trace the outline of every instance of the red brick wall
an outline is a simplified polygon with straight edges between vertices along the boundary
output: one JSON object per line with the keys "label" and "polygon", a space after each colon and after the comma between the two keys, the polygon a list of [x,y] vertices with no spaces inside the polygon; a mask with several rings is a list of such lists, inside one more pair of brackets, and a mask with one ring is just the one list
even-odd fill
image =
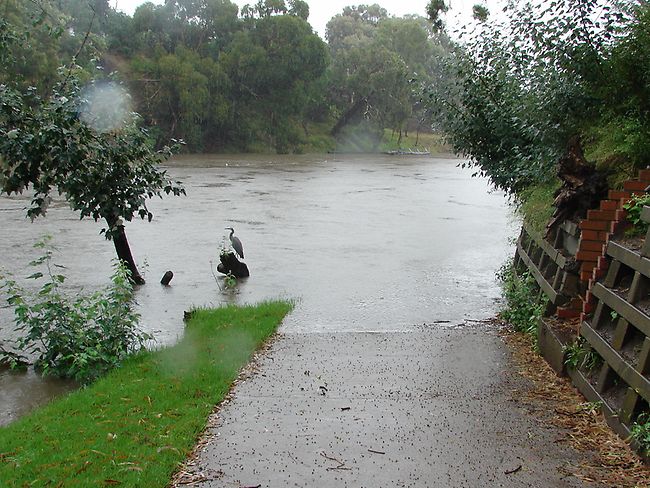
{"label": "red brick wall", "polygon": [[594,307],[594,300],[591,294],[591,289],[594,283],[605,275],[609,265],[609,261],[605,255],[606,245],[612,235],[627,226],[626,211],[622,208],[630,199],[633,193],[645,193],[645,189],[650,185],[650,168],[640,171],[637,179],[625,181],[622,191],[609,190],[608,199],[601,201],[599,209],[588,211],[587,217],[579,225],[581,232],[576,258],[580,265],[580,280],[587,285],[587,291],[582,300],[582,320],[584,315],[592,312]]}
{"label": "red brick wall", "polygon": [[584,315],[593,312],[594,301],[591,295],[591,289],[594,283],[606,274],[610,261],[605,256],[606,247],[611,235],[621,230],[627,225],[626,212],[622,207],[629,201],[633,193],[644,193],[646,188],[650,185],[650,169],[640,170],[637,179],[626,181],[623,186],[623,190],[610,190],[607,199],[601,201],[599,209],[589,210],[586,218],[579,223],[580,236],[576,258],[580,265],[579,273],[580,279],[587,290],[583,298],[571,300],[565,307],[558,307],[556,315],[560,318],[574,318],[580,316],[584,320]]}

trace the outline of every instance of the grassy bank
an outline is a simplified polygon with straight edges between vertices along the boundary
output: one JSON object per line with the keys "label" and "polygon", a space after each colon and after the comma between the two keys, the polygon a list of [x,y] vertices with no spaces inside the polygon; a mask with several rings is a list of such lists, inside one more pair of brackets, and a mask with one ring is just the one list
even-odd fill
{"label": "grassy bank", "polygon": [[520,214],[524,220],[532,229],[541,234],[544,234],[547,223],[549,222],[555,209],[552,205],[555,197],[555,193],[560,186],[560,180],[554,179],[553,181],[533,186],[523,191],[519,197],[518,201],[519,205],[518,209]]}
{"label": "grassy bank", "polygon": [[417,149],[422,150],[427,149],[433,154],[447,153],[451,152],[451,148],[445,144],[441,134],[422,132],[418,134],[414,131],[409,132],[407,136],[403,134],[400,142],[398,143],[399,134],[389,129],[385,129],[383,138],[380,147],[380,151],[386,151],[404,149]]}
{"label": "grassy bank", "polygon": [[112,485],[158,487],[167,486],[174,470],[191,450],[213,407],[223,399],[242,366],[250,360],[252,354],[275,330],[293,305],[286,302],[270,302],[255,306],[237,307],[232,306],[210,310],[197,310],[188,323],[183,339],[175,346],[154,352],[141,353],[131,358],[121,367],[87,388],[52,403],[0,430],[0,486],[99,486]]}

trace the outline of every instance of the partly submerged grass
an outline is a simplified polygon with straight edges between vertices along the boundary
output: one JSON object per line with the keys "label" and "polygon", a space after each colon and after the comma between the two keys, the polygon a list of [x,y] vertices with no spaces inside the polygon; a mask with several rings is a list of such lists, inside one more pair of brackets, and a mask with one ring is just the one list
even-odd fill
{"label": "partly submerged grass", "polygon": [[0,486],[100,486],[118,484],[123,486],[163,487],[168,485],[173,472],[191,450],[215,405],[223,399],[236,378],[241,367],[249,361],[253,353],[275,330],[293,305],[286,302],[271,302],[253,306],[238,307],[232,306],[208,310],[197,310],[188,323],[183,339],[175,346],[157,351],[138,354],[126,361],[124,365],[90,386],[52,403],[0,430]]}
{"label": "partly submerged grass", "polygon": [[442,135],[436,133],[422,132],[418,134],[414,131],[409,132],[408,135],[404,135],[398,145],[398,134],[389,129],[385,129],[383,138],[380,145],[380,150],[382,151],[414,149],[421,150],[427,149],[433,154],[446,153],[451,152],[451,148],[445,144]]}

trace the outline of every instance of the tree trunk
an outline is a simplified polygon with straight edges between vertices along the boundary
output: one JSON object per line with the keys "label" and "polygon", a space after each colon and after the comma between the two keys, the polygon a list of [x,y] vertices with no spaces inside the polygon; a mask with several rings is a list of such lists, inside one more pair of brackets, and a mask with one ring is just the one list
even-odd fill
{"label": "tree trunk", "polygon": [[140,274],[138,270],[134,259],[132,255],[125,231],[124,225],[122,225],[120,219],[115,219],[115,221],[111,222],[107,219],[112,236],[112,237],[118,258],[126,265],[130,272],[131,276],[130,278],[133,284],[140,285],[145,283],[144,279]]}
{"label": "tree trunk", "polygon": [[348,122],[359,114],[364,107],[368,98],[362,97],[347,110],[339,119],[331,131],[331,136],[337,136],[338,134]]}

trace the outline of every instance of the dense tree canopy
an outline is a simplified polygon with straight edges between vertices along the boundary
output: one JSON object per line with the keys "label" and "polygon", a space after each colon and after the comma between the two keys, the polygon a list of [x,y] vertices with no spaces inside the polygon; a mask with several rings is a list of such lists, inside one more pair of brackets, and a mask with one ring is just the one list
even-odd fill
{"label": "dense tree canopy", "polygon": [[424,112],[410,80],[431,80],[449,43],[443,33],[435,33],[427,19],[418,16],[394,17],[378,5],[347,6],[328,23],[327,44],[316,35],[308,23],[309,5],[303,0],[258,0],[240,9],[229,0],[169,0],[163,4],[143,3],[131,17],[115,11],[107,0],[40,0],[33,2],[6,1],[5,10],[13,23],[31,34],[30,45],[13,44],[12,61],[0,75],[4,79],[51,91],[57,79],[57,67],[75,58],[81,81],[86,82],[97,76],[96,66],[104,70],[100,78],[118,78],[128,87],[135,108],[152,128],[149,135],[159,148],[171,137],[185,142],[187,151],[240,151],[273,149],[279,152],[300,151],[313,140],[328,141],[320,149],[333,149],[331,133],[337,135],[346,127],[363,126],[380,137],[384,128],[405,129],[409,120],[422,120]]}
{"label": "dense tree canopy", "polygon": [[650,129],[647,104],[650,87],[647,80],[649,54],[648,29],[650,25],[649,7],[646,2],[627,1],[614,4],[604,0],[557,0],[549,4],[539,1],[512,1],[506,11],[510,20],[497,26],[481,8],[474,12],[481,21],[473,32],[467,32],[462,44],[458,45],[445,64],[447,70],[440,83],[430,84],[429,92],[434,124],[446,132],[455,149],[469,156],[472,162],[499,187],[514,193],[554,177],[554,166],[572,140],[581,139],[588,158],[595,160],[602,171],[630,174],[632,166],[645,165]]}
{"label": "dense tree canopy", "polygon": [[147,121],[158,126],[160,140],[170,137],[183,139],[191,150],[246,149],[260,139],[282,153],[297,148],[301,141],[298,132],[303,114],[302,101],[311,86],[323,75],[326,64],[325,46],[306,21],[308,6],[300,0],[291,1],[287,7],[283,0],[266,0],[244,8],[240,19],[237,6],[226,0],[176,0],[161,6],[145,4],[137,9],[133,18],[132,27],[136,35],[128,51],[132,60],[121,65],[133,81],[133,87]]}
{"label": "dense tree canopy", "polygon": [[439,69],[435,58],[445,49],[446,35],[433,32],[429,23],[421,17],[411,16],[400,18],[390,17],[386,10],[375,4],[346,7],[342,13],[332,18],[327,25],[327,37],[332,57],[330,75],[331,97],[337,122],[332,131],[337,135],[343,128],[361,120],[370,121],[380,134],[387,128],[401,131],[416,112],[420,111],[419,97],[415,96],[411,80],[417,79],[423,82],[430,82]]}

